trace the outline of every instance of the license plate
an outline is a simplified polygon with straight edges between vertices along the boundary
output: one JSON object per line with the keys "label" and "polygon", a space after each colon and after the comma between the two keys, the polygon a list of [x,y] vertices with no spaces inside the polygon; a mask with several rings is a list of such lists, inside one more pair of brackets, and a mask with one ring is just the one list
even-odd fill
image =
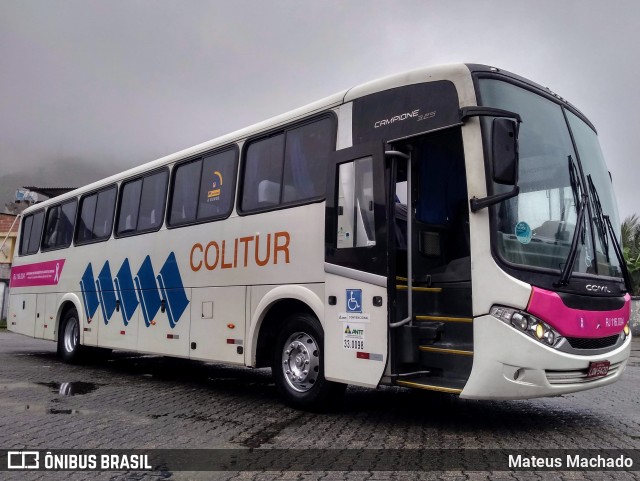
{"label": "license plate", "polygon": [[599,361],[597,362],[591,362],[588,369],[587,378],[598,377],[606,376],[608,372],[610,365],[610,361]]}

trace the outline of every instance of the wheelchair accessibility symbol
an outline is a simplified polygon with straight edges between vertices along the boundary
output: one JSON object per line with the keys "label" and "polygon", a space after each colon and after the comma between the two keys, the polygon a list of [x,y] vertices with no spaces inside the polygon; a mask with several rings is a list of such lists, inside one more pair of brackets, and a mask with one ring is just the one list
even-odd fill
{"label": "wheelchair accessibility symbol", "polygon": [[346,289],[346,309],[348,313],[362,313],[362,290],[358,289]]}

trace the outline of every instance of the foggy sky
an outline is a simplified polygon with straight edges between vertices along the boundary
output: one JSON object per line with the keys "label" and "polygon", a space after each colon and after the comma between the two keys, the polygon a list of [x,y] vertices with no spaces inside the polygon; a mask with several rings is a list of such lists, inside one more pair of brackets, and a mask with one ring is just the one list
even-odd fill
{"label": "foggy sky", "polygon": [[370,1],[158,1],[51,1],[0,0],[0,207],[16,188],[29,183],[48,186],[77,186],[213,138],[369,80],[417,67],[454,62],[484,63],[506,69],[547,86],[577,106],[596,126],[615,186],[621,218],[640,211],[637,193],[640,176],[640,118],[638,27],[640,19],[639,1]]}

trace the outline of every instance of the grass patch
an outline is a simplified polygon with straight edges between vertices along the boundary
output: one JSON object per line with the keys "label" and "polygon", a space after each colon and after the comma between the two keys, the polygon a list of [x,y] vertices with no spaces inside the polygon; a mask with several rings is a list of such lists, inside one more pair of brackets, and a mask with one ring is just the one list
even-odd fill
{"label": "grass patch", "polygon": [[7,323],[6,319],[1,319],[0,322],[0,329],[6,329],[7,327]]}

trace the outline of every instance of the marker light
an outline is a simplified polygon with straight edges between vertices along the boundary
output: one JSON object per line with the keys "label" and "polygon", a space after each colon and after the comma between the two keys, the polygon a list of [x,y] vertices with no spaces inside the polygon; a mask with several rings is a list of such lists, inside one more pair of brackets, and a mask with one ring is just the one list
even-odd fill
{"label": "marker light", "polygon": [[626,324],[624,327],[623,331],[626,337],[627,336],[628,336],[630,332],[629,325],[630,324]]}
{"label": "marker light", "polygon": [[537,324],[535,327],[535,333],[538,339],[542,339],[544,335],[544,327],[541,325],[543,324]]}

